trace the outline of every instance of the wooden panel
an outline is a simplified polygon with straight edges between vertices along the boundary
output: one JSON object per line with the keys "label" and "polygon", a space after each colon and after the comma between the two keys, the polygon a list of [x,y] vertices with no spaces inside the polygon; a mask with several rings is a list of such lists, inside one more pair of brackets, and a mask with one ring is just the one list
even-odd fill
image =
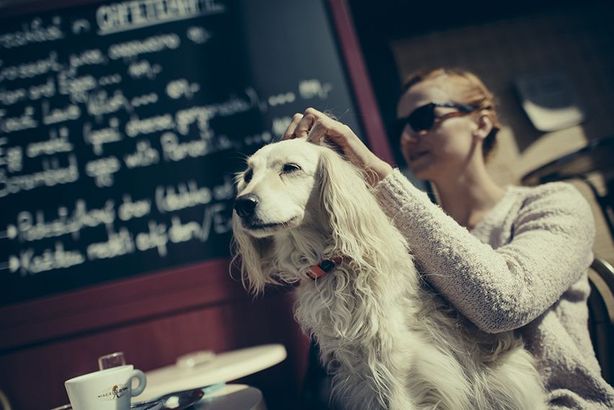
{"label": "wooden panel", "polygon": [[230,280],[228,262],[222,259],[210,262],[159,273],[113,282],[103,285],[47,298],[0,308],[0,352],[17,346],[35,343],[107,326],[113,326],[126,322],[140,320],[153,316],[191,307],[200,304],[211,304],[238,297],[244,296],[245,292],[238,281]]}

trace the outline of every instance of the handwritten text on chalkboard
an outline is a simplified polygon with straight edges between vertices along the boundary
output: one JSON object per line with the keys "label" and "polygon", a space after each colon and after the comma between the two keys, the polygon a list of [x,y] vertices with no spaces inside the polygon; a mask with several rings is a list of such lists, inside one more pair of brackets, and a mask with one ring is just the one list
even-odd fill
{"label": "handwritten text on chalkboard", "polygon": [[[279,75],[280,81],[273,87],[249,73],[251,36],[240,29],[240,11],[222,0],[136,0],[101,4],[27,18],[6,25],[0,35],[0,225],[0,281],[4,302],[64,289],[63,285],[48,286],[53,277],[71,284],[68,288],[206,259],[227,256],[233,192],[232,176],[246,154],[282,135],[292,115],[306,106],[337,100],[335,80],[306,66],[304,72]],[[33,281],[23,290],[23,280]]]}

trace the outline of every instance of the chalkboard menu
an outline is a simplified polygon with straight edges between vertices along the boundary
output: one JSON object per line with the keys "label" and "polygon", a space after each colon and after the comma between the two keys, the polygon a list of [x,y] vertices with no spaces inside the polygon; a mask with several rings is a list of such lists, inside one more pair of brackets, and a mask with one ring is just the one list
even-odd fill
{"label": "chalkboard menu", "polygon": [[0,21],[0,306],[117,279],[229,256],[230,230],[234,173],[243,167],[244,156],[282,135],[292,115],[310,105],[330,112],[359,131],[354,105],[325,4],[320,1],[284,0],[137,0],[96,3]]}

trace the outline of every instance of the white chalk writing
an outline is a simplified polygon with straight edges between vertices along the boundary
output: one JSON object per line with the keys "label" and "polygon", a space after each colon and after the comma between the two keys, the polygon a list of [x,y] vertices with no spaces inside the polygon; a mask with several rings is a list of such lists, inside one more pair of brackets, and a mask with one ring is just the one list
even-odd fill
{"label": "white chalk writing", "polygon": [[52,108],[47,101],[42,101],[42,109],[43,123],[47,125],[74,120],[78,119],[81,114],[81,110],[77,105],[71,104],[61,108]]}
{"label": "white chalk writing", "polygon": [[79,34],[83,32],[87,32],[90,31],[91,26],[89,21],[85,19],[79,19],[75,21],[74,21],[72,25],[72,32],[75,34]]}
{"label": "white chalk writing", "polygon": [[125,221],[130,220],[134,218],[141,218],[149,214],[151,210],[151,202],[149,199],[145,199],[133,201],[131,196],[129,194],[125,194],[120,205],[118,209],[118,216],[120,220]]}
{"label": "white chalk writing", "polygon": [[329,93],[332,89],[332,85],[329,83],[323,83],[316,79],[312,79],[299,82],[299,93],[303,99],[309,99],[313,98],[318,97],[322,99],[326,99]]}
{"label": "white chalk writing", "polygon": [[202,27],[189,27],[186,33],[188,39],[192,41],[197,44],[203,44],[208,41],[212,37],[211,33]]}
{"label": "white chalk writing", "polygon": [[294,102],[296,98],[295,94],[291,92],[287,92],[287,93],[280,94],[268,97],[268,102],[270,106],[274,106],[281,105]]}
{"label": "white chalk writing", "polygon": [[70,67],[74,70],[80,67],[87,65],[105,64],[107,60],[101,50],[97,49],[88,49],[90,50],[85,50],[78,53],[74,53],[69,56]]}
{"label": "white chalk writing", "polygon": [[125,133],[130,137],[135,137],[143,134],[147,134],[165,130],[173,129],[175,125],[171,114],[163,114],[161,115],[157,115],[145,118],[133,118],[128,121],[125,128]]}
{"label": "white chalk writing", "polygon": [[[10,32],[0,33],[0,165],[0,205],[4,215],[0,222],[0,249],[8,249],[0,256],[0,273],[26,277],[57,270],[90,271],[88,266],[78,266],[91,261],[109,261],[144,252],[174,262],[189,241],[211,242],[202,248],[205,256],[219,252],[217,237],[231,231],[231,202],[235,192],[232,175],[220,175],[239,156],[236,151],[251,151],[283,134],[290,120],[287,112],[305,99],[327,99],[333,86],[325,81],[308,77],[284,89],[266,90],[262,95],[241,77],[229,89],[210,78],[211,66],[228,63],[216,57],[220,44],[229,53],[236,52],[223,37],[225,29],[234,30],[231,24],[223,24],[227,6],[218,0],[118,0],[94,6],[95,17],[78,12],[61,17],[28,18],[18,27],[7,21]],[[92,264],[92,275],[98,275],[102,263]],[[165,24],[189,19],[181,25]],[[128,35],[111,34],[135,30]],[[132,259],[124,265],[132,269]],[[159,25],[149,30],[136,30]]]}
{"label": "white chalk writing", "polygon": [[227,232],[231,229],[231,225],[228,219],[223,214],[226,208],[224,204],[213,204],[205,209],[202,221],[200,223],[195,221],[190,221],[183,223],[180,217],[176,216],[172,217],[171,221],[171,225],[168,231],[169,240],[173,243],[180,243],[195,239],[204,242],[208,240],[212,229],[217,234],[222,234]]}
{"label": "white chalk writing", "polygon": [[120,228],[119,232],[115,232],[112,227],[107,227],[107,234],[108,238],[106,241],[93,243],[87,246],[86,252],[89,260],[109,259],[135,252],[134,241],[132,235],[128,229],[124,227]]}
{"label": "white chalk writing", "polygon": [[118,172],[121,168],[121,163],[117,158],[113,156],[102,158],[86,163],[85,168],[86,175],[94,178],[95,182],[98,187],[108,187],[113,185],[114,181],[114,174]]}
{"label": "white chalk writing", "polygon": [[130,154],[126,154],[124,157],[124,162],[128,169],[153,165],[158,163],[160,159],[160,154],[156,149],[152,148],[150,142],[146,140],[137,142],[136,147],[136,151]]}
{"label": "white chalk writing", "polygon": [[50,98],[54,96],[56,92],[56,88],[55,83],[53,77],[48,77],[44,83],[30,86],[28,92],[28,96],[30,100],[37,100],[43,98]]}
{"label": "white chalk writing", "polygon": [[93,146],[94,152],[98,155],[102,154],[103,150],[103,145],[106,144],[119,141],[123,138],[119,131],[119,122],[117,118],[114,117],[109,120],[109,127],[93,130],[90,122],[86,122],[83,127],[83,137],[85,141]]}
{"label": "white chalk writing", "polygon": [[153,79],[162,71],[162,67],[158,64],[152,64],[146,60],[139,60],[139,61],[131,63],[128,68],[128,74],[132,77],[136,79],[145,77],[149,79]]}
{"label": "white chalk writing", "polygon": [[109,47],[108,54],[109,58],[113,60],[123,58],[133,58],[143,54],[154,53],[162,51],[166,49],[175,49],[179,47],[181,43],[179,36],[175,34],[167,34],[155,36],[140,40],[130,41],[123,43],[115,44]]}
{"label": "white chalk writing", "polygon": [[93,116],[97,117],[116,112],[122,108],[126,108],[129,106],[126,98],[121,90],[115,90],[112,96],[109,96],[106,90],[101,90],[101,91],[90,93],[86,104],[88,113]]}
{"label": "white chalk writing", "polygon": [[0,138],[0,166],[6,166],[10,173],[21,172],[23,168],[23,149],[18,146],[9,146],[5,148],[3,147],[7,145],[8,139],[6,138]]}
{"label": "white chalk writing", "polygon": [[48,42],[64,38],[64,34],[61,29],[61,20],[59,17],[55,17],[50,26],[44,26],[42,20],[38,18],[33,19],[29,24],[27,23],[23,25],[21,30],[4,34],[0,34],[0,46],[7,49],[24,46],[28,44]]}
{"label": "white chalk writing", "polygon": [[168,22],[187,19],[205,15],[223,13],[226,7],[213,0],[132,0],[99,7],[96,12],[96,18],[99,28],[99,33],[102,35],[160,24]]}
{"label": "white chalk writing", "polygon": [[73,151],[74,145],[68,140],[69,134],[68,127],[62,127],[58,130],[50,129],[49,139],[42,141],[30,143],[26,147],[26,154],[28,158],[35,158],[41,155],[50,155],[58,153]]}
{"label": "white chalk writing", "polygon": [[79,238],[79,234],[83,229],[95,227],[101,225],[109,225],[113,223],[115,219],[114,201],[107,200],[102,208],[94,208],[88,209],[88,206],[84,199],[78,199],[72,208],[61,205],[57,208],[57,217],[47,220],[42,210],[38,210],[33,212],[27,211],[23,211],[18,214],[16,223],[13,227],[20,241],[27,242],[71,234],[75,239]]}
{"label": "white chalk writing", "polygon": [[14,104],[18,102],[26,99],[27,95],[27,90],[23,88],[15,89],[11,90],[7,90],[3,88],[0,88],[0,102],[6,106]]}
{"label": "white chalk writing", "polygon": [[64,244],[57,241],[53,249],[46,249],[40,254],[36,254],[34,250],[30,248],[21,251],[19,257],[11,256],[9,263],[11,272],[15,272],[20,271],[21,276],[25,276],[35,274],[46,271],[68,268],[85,262],[85,258],[78,249],[77,251],[64,250]]}
{"label": "white chalk writing", "polygon": [[0,109],[0,130],[8,134],[9,133],[38,127],[38,121],[34,119],[35,109],[31,106],[26,106],[22,114],[18,116],[14,117],[5,117],[7,111]]}
{"label": "white chalk writing", "polygon": [[139,251],[146,251],[152,249],[157,249],[159,256],[167,256],[167,248],[168,238],[166,225],[157,223],[156,221],[150,220],[148,223],[148,232],[141,232],[136,235],[136,246]]}
{"label": "white chalk writing", "polygon": [[155,104],[158,100],[158,95],[154,92],[146,94],[145,94],[138,96],[132,98],[130,103],[132,107],[136,108],[144,105]]}
{"label": "white chalk writing", "polygon": [[184,96],[188,98],[192,98],[194,94],[199,91],[200,87],[197,83],[191,83],[185,79],[178,79],[180,80],[175,80],[168,83],[166,89],[167,95],[173,99],[177,99]]}
{"label": "white chalk writing", "polygon": [[168,132],[161,136],[161,141],[163,157],[166,161],[181,161],[187,158],[193,158],[205,156],[212,151],[210,144],[210,139],[205,133],[198,139],[185,142],[180,142],[175,134]]}
{"label": "white chalk writing", "polygon": [[34,61],[28,62],[13,66],[11,66],[0,69],[0,82],[7,80],[28,79],[36,76],[53,72],[59,72],[62,67],[57,60],[58,56],[56,52],[50,52],[48,57]]}
{"label": "white chalk writing", "polygon": [[170,212],[198,205],[204,205],[209,203],[212,199],[211,190],[207,187],[199,187],[195,181],[189,181],[186,183],[180,183],[175,187],[171,186],[165,187],[157,187],[155,193],[155,197],[158,210],[162,212]]}
{"label": "white chalk writing", "polygon": [[41,187],[49,187],[61,184],[66,184],[74,182],[79,179],[79,173],[76,155],[69,155],[68,166],[62,167],[59,163],[58,158],[44,159],[42,163],[43,170],[35,173],[25,175],[11,176],[6,175],[6,171],[0,168],[0,198],[23,191],[30,190]]}
{"label": "white chalk writing", "polygon": [[67,72],[60,72],[57,77],[58,82],[59,94],[64,95],[69,95],[72,102],[87,102],[88,92],[97,88],[98,82],[94,76],[90,75],[86,75],[79,77],[73,77]]}

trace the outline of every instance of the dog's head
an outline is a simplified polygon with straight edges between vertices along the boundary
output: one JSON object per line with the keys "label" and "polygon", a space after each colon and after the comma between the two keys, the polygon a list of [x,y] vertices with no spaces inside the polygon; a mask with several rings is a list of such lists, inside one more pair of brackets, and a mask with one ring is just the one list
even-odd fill
{"label": "dog's head", "polygon": [[322,148],[301,139],[293,139],[268,145],[260,149],[247,160],[247,169],[238,175],[236,179],[238,193],[234,205],[234,215],[241,231],[254,238],[266,238],[296,229],[314,217],[310,212],[314,211],[306,205],[317,191],[318,169]]}
{"label": "dog's head", "polygon": [[255,293],[262,291],[267,283],[298,281],[306,277],[309,264],[317,263],[322,256],[331,256],[329,252],[350,257],[354,260],[361,261],[366,258],[365,254],[387,246],[383,243],[377,243],[378,237],[385,237],[380,231],[389,224],[358,169],[342,158],[331,148],[310,143],[303,139],[293,139],[270,144],[260,149],[247,160],[247,169],[236,176],[237,192],[233,215],[234,251],[240,259],[244,283]]}

